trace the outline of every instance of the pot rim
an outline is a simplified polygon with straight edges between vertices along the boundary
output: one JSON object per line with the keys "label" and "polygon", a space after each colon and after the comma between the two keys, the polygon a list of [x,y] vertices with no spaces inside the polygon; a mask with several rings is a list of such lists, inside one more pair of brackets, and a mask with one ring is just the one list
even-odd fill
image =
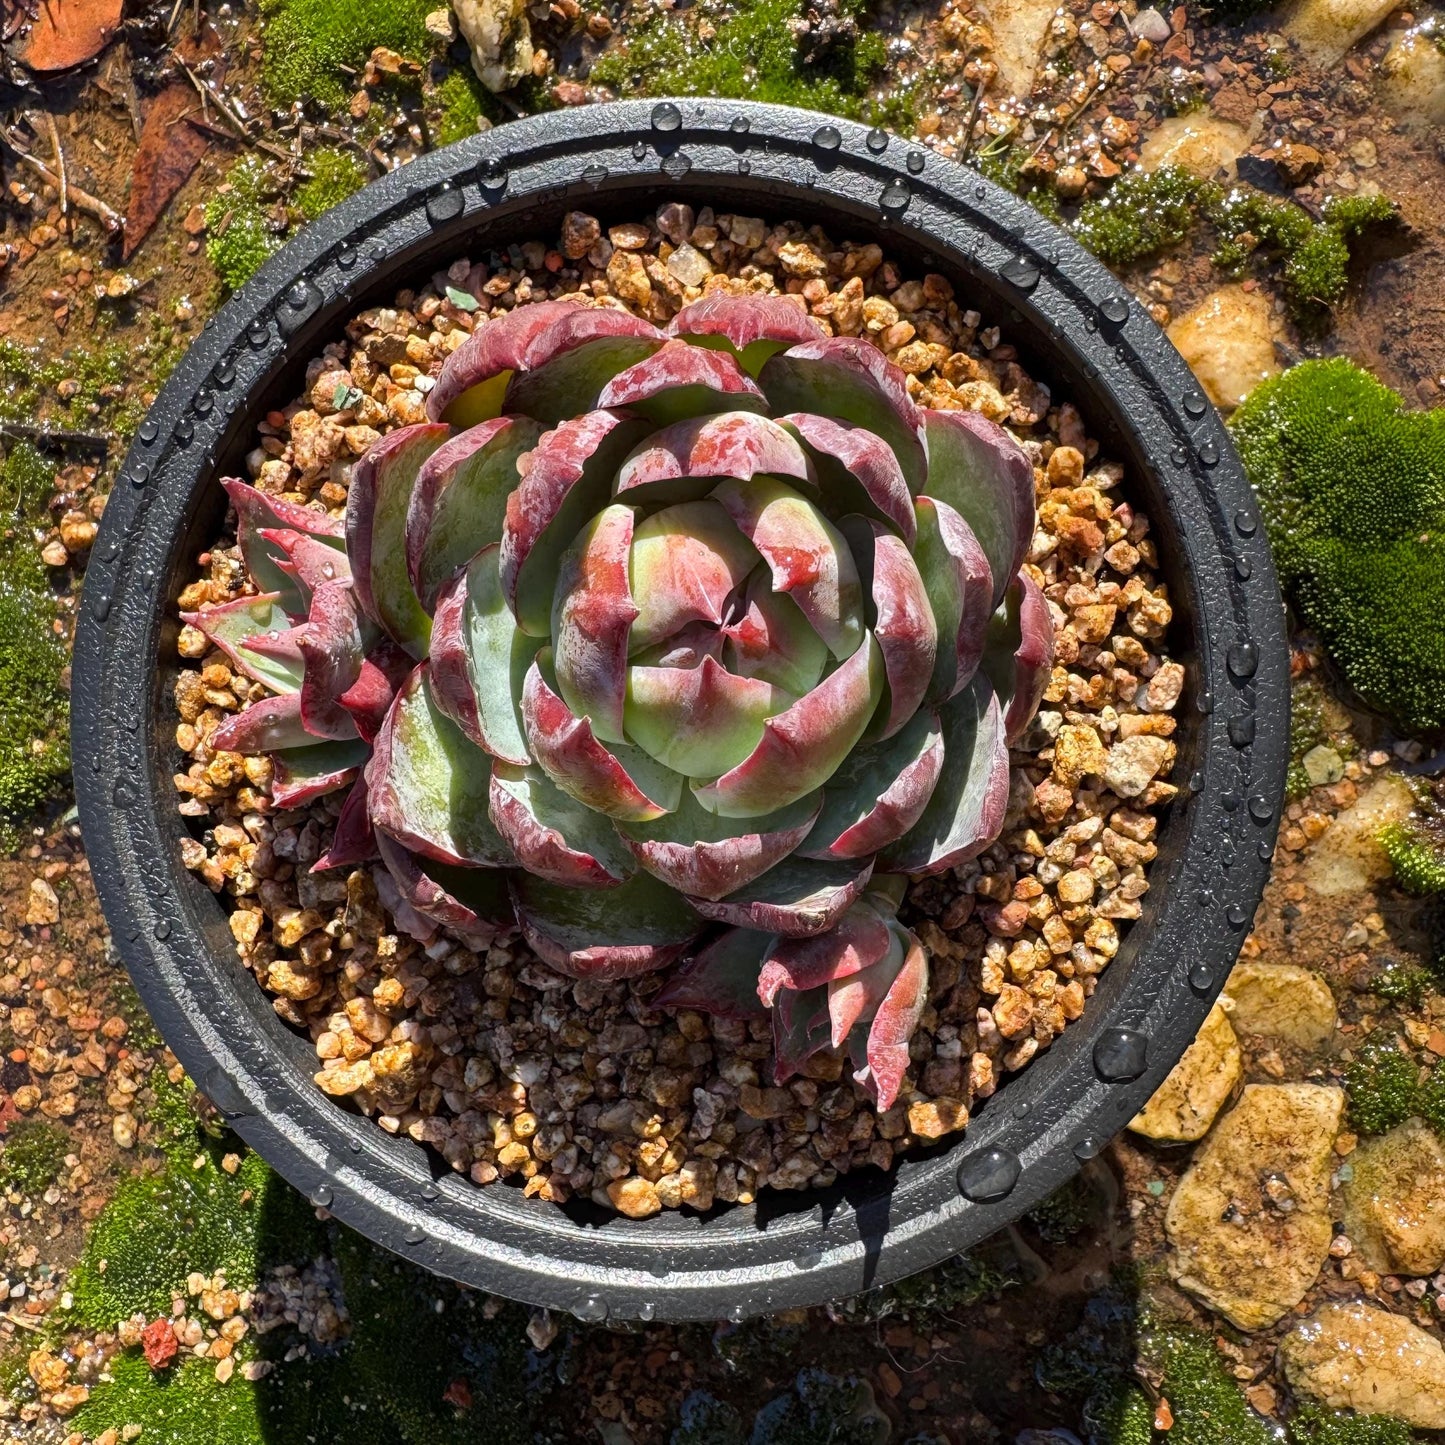
{"label": "pot rim", "polygon": [[[1140,1109],[1189,1044],[1227,976],[1261,896],[1279,823],[1288,753],[1288,654],[1283,607],[1259,513],[1223,423],[1146,309],[1066,233],[976,172],[878,130],[823,114],[752,102],[682,99],[612,103],[533,116],[429,154],[377,181],[304,229],[206,324],[144,420],[113,488],[86,577],[73,657],[75,782],[91,871],[129,973],[170,1048],[240,1135],[315,1203],[395,1252],[472,1286],[588,1319],[730,1319],[842,1297],[907,1276],[987,1237],[1064,1182]],[[853,230],[977,289],[978,308],[1039,355],[1126,466],[1155,526],[1190,669],[1174,776],[1182,788],[1165,825],[1144,916],[1133,924],[1079,1021],[987,1101],[963,1135],[883,1174],[869,1169],[827,1189],[696,1214],[589,1220],[506,1187],[476,1187],[422,1146],[391,1136],[322,1093],[311,1080],[315,1060],[238,961],[220,903],[181,864],[163,648],[174,635],[173,603],[204,513],[218,514],[220,461],[244,443],[267,391],[293,372],[371,296],[395,291],[437,256],[537,234],[565,209],[647,211],[660,200],[735,197],[757,212],[821,219],[835,235]]]}

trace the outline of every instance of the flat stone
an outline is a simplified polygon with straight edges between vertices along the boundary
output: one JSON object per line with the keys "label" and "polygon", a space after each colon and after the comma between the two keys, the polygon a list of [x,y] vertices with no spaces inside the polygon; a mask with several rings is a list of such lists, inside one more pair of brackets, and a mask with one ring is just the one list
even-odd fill
{"label": "flat stone", "polygon": [[1141,734],[1126,738],[1110,747],[1101,776],[1106,785],[1122,798],[1134,797],[1143,791],[1162,768],[1172,745],[1166,738]]}
{"label": "flat stone", "polygon": [[1214,403],[1225,410],[1237,407],[1260,382],[1280,372],[1274,348],[1274,320],[1268,299],[1258,291],[1246,292],[1240,284],[1221,287],[1171,323],[1166,332]]}
{"label": "flat stone", "polygon": [[1247,151],[1259,127],[1257,122],[1247,126],[1200,110],[1164,119],[1151,133],[1141,149],[1139,163],[1141,169],[1149,173],[1165,165],[1180,166],[1206,179],[1214,179],[1222,175],[1234,178],[1237,158]]}
{"label": "flat stone", "polygon": [[1402,33],[1394,39],[1380,65],[1379,96],[1386,109],[1404,126],[1413,130],[1427,130],[1445,126],[1445,55],[1434,37],[1418,27]]}
{"label": "flat stone", "polygon": [[1320,974],[1296,965],[1247,960],[1236,964],[1224,989],[1235,1031],[1304,1050],[1319,1048],[1332,1038],[1337,1022],[1336,1004],[1328,984]]}
{"label": "flat stone", "polygon": [[1301,1302],[1326,1258],[1332,1236],[1329,1202],[1332,1150],[1346,1099],[1341,1089],[1307,1084],[1247,1085],[1237,1105],[1216,1123],[1172,1197],[1164,1226],[1173,1251],[1169,1264],[1174,1281],[1243,1330],[1270,1327]]}
{"label": "flat stone", "polygon": [[1334,1409],[1354,1409],[1363,1414],[1390,1415],[1420,1429],[1445,1429],[1445,1351],[1431,1335],[1408,1319],[1363,1302],[1326,1304],[1282,1340],[1278,1351],[1289,1383],[1296,1391]]}
{"label": "flat stone", "polygon": [[1242,1052],[1226,1011],[1216,1002],[1194,1040],[1156,1092],[1128,1127],[1134,1132],[1155,1140],[1190,1143],[1203,1137],[1243,1076]]}
{"label": "flat stone", "polygon": [[998,68],[998,80],[991,89],[994,94],[1026,98],[1030,93],[1048,28],[1056,11],[1056,0],[985,0],[975,8],[979,18],[988,26],[993,42],[989,57]]}
{"label": "flat stone", "polygon": [[1313,786],[1326,786],[1340,781],[1344,775],[1344,763],[1337,750],[1327,745],[1322,744],[1307,750],[1300,763]]}
{"label": "flat stone", "polygon": [[1295,41],[1307,60],[1322,71],[1336,66],[1353,46],[1377,27],[1398,7],[1398,0],[1295,0],[1284,15],[1281,27],[1286,35]]}
{"label": "flat stone", "polygon": [[1370,785],[1356,802],[1336,816],[1332,824],[1308,853],[1301,870],[1302,881],[1319,896],[1335,896],[1365,889],[1389,876],[1393,867],[1378,841],[1378,833],[1388,824],[1405,820],[1415,804],[1408,783],[1396,772],[1386,772]]}
{"label": "flat stone", "polygon": [[1344,1203],[1343,1219],[1356,1256],[1369,1269],[1382,1273],[1419,1276],[1432,1275],[1445,1263],[1445,1147],[1425,1121],[1413,1117],[1382,1136],[1364,1141],[1349,1155],[1351,1178],[1341,1187]]}

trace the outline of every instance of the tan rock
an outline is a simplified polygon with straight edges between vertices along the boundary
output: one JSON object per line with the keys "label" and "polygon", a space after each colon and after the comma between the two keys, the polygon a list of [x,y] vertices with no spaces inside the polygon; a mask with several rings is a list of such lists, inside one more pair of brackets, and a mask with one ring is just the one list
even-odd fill
{"label": "tan rock", "polygon": [[1223,991],[1230,1004],[1230,1017],[1236,1031],[1300,1049],[1314,1049],[1328,1043],[1334,1034],[1337,1018],[1335,999],[1322,975],[1296,965],[1247,960],[1236,964]]}
{"label": "tan rock", "polygon": [[1284,33],[1296,42],[1308,61],[1319,69],[1330,69],[1337,65],[1354,44],[1379,26],[1397,6],[1398,0],[1295,0],[1284,15],[1282,27]]}
{"label": "tan rock", "polygon": [[1378,777],[1351,806],[1341,812],[1306,857],[1300,873],[1307,887],[1320,896],[1333,896],[1365,889],[1390,875],[1392,867],[1378,841],[1379,831],[1390,823],[1405,820],[1415,803],[1407,782],[1396,772],[1387,772]]}
{"label": "tan rock", "polygon": [[1380,65],[1379,97],[1388,111],[1407,128],[1425,130],[1445,126],[1445,51],[1440,48],[1437,38],[1421,26],[1402,33],[1395,38]]}
{"label": "tan rock", "polygon": [[1288,1382],[1296,1391],[1332,1408],[1355,1410],[1363,1414],[1392,1416],[1421,1429],[1445,1429],[1445,1351],[1430,1334],[1406,1318],[1362,1302],[1326,1304],[1287,1335],[1278,1349]]}
{"label": "tan rock", "polygon": [[60,916],[58,895],[52,885],[44,879],[37,877],[31,882],[28,896],[25,923],[30,926],[42,926],[58,924]]}
{"label": "tan rock", "polygon": [[1152,132],[1140,151],[1140,168],[1148,173],[1165,165],[1181,166],[1206,179],[1213,179],[1222,173],[1233,178],[1238,157],[1247,151],[1259,124],[1248,126],[1202,111],[1192,111],[1162,121]]}
{"label": "tan rock", "polygon": [[1055,743],[1053,773],[1058,782],[1071,790],[1087,775],[1100,773],[1105,765],[1108,755],[1096,731],[1088,725],[1068,725],[1061,727]]}
{"label": "tan rock", "polygon": [[1445,1262],[1445,1149],[1432,1129],[1420,1118],[1411,1118],[1382,1136],[1362,1142],[1349,1156],[1352,1177],[1343,1185],[1343,1218],[1354,1254],[1368,1269],[1383,1273],[1420,1276],[1434,1274]]}
{"label": "tan rock", "polygon": [[1173,1250],[1169,1268],[1176,1282],[1244,1330],[1269,1327],[1300,1302],[1326,1259],[1332,1235],[1328,1200],[1333,1148],[1345,1101],[1342,1089],[1305,1084],[1247,1085],[1236,1107],[1216,1123],[1175,1192],[1166,1215],[1166,1233]]}
{"label": "tan rock", "polygon": [[1239,285],[1227,285],[1209,294],[1196,306],[1173,321],[1167,333],[1215,405],[1228,409],[1239,406],[1258,383],[1280,372],[1275,352],[1273,317],[1268,297],[1260,292],[1247,292]]}
{"label": "tan rock", "polygon": [[1147,1105],[1128,1125],[1132,1131],[1156,1140],[1190,1142],[1203,1137],[1243,1076],[1242,1054],[1226,1011],[1216,1002],[1194,1040]]}
{"label": "tan rock", "polygon": [[987,56],[998,67],[998,79],[991,91],[1000,96],[1010,95],[1024,98],[1030,94],[1048,29],[1056,10],[1053,0],[985,0],[974,9],[986,26],[991,42]]}
{"label": "tan rock", "polygon": [[659,1212],[662,1206],[657,1190],[651,1182],[638,1176],[628,1176],[607,1185],[607,1194],[613,1205],[621,1213],[632,1218],[645,1218]]}
{"label": "tan rock", "polygon": [[469,46],[474,71],[487,89],[495,93],[505,91],[532,72],[533,48],[525,0],[451,0],[461,33]]}

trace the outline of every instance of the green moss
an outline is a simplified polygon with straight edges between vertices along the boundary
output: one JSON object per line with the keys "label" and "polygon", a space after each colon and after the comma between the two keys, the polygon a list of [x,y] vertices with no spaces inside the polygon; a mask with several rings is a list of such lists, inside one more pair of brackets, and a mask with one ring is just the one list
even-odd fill
{"label": "green moss", "polygon": [[343,68],[360,71],[375,47],[386,47],[414,60],[425,59],[433,43],[424,26],[424,17],[434,6],[430,0],[261,0],[263,49],[262,84],[268,101],[280,109],[296,100],[311,101],[333,111],[345,104],[349,86]]}
{"label": "green moss", "polygon": [[69,1136],[64,1129],[44,1120],[19,1119],[0,1140],[0,1190],[32,1195],[41,1193],[54,1181],[70,1148]]}
{"label": "green moss", "polygon": [[1445,892],[1445,857],[1436,840],[1426,835],[1418,825],[1408,822],[1390,825],[1381,832],[1379,840],[1393,867],[1396,879],[1407,891],[1418,894],[1431,894]]}
{"label": "green moss", "polygon": [[1065,1243],[1080,1233],[1092,1219],[1098,1201],[1095,1192],[1086,1179],[1077,1174],[1067,1183],[1027,1213],[1025,1219],[1047,1243],[1058,1244]]}
{"label": "green moss", "polygon": [[110,986],[110,994],[114,1011],[124,1019],[128,1027],[125,1043],[132,1052],[156,1049],[162,1045],[162,1039],[133,986],[127,976],[113,980]]}
{"label": "green moss", "polygon": [[1274,1433],[1249,1407],[1209,1335],[1199,1331],[1172,1326],[1146,1328],[1139,1341],[1140,1354],[1150,1370],[1161,1376],[1160,1393],[1169,1400],[1174,1422],[1168,1434],[1168,1445],[1265,1445],[1274,1445]]}
{"label": "green moss", "polygon": [[150,1316],[169,1312],[171,1297],[193,1270],[209,1275],[221,1268],[234,1288],[244,1288],[255,1282],[257,1219],[268,1189],[289,1189],[256,1155],[247,1153],[234,1176],[220,1168],[214,1151],[206,1152],[200,1169],[177,1151],[159,1174],[129,1177],[96,1221],[71,1279],[75,1313],[83,1325],[107,1329],[139,1310]]}
{"label": "green moss", "polygon": [[0,851],[14,847],[20,826],[58,791],[68,772],[68,693],[62,681],[67,662],[64,644],[52,629],[58,612],[31,531],[44,518],[55,472],[26,442],[14,445],[0,466]]}
{"label": "green moss", "polygon": [[1120,1376],[1113,1378],[1100,1387],[1084,1405],[1082,1424],[1091,1445],[1150,1445],[1155,1437],[1153,1427],[1154,1407],[1138,1383]]}
{"label": "green moss", "polygon": [[[590,82],[605,85],[626,96],[689,95],[760,100],[827,111],[850,117],[905,126],[912,121],[907,98],[883,102],[869,94],[871,84],[887,68],[886,43],[877,30],[864,28],[854,44],[838,47],[824,63],[802,65],[788,24],[803,10],[799,0],[751,0],[731,7],[718,0],[702,0],[698,5],[675,11],[647,8],[629,15],[624,37],[593,64]],[[711,40],[699,40],[696,27],[704,21],[716,28]],[[861,5],[844,5],[856,13]]]}
{"label": "green moss", "polygon": [[954,1311],[966,1310],[999,1296],[1006,1290],[1018,1284],[1017,1263],[1006,1242],[985,1245],[968,1254],[956,1255],[939,1265],[879,1289],[836,1304],[834,1308],[850,1318],[871,1322],[895,1315],[921,1324],[949,1318]]}
{"label": "green moss", "polygon": [[1314,786],[1303,766],[1303,757],[1314,748],[1330,741],[1325,722],[1325,693],[1317,681],[1306,677],[1291,686],[1290,739],[1290,762],[1286,783],[1286,795],[1289,802],[1307,796]]}
{"label": "green moss", "polygon": [[151,1127],[151,1143],[166,1154],[179,1156],[180,1161],[189,1165],[195,1157],[198,1145],[198,1118],[194,1108],[195,1088],[188,1078],[183,1077],[180,1083],[172,1083],[165,1069],[158,1065],[151,1072],[147,1080],[155,1101],[147,1108],[145,1116]]}
{"label": "green moss", "polygon": [[1416,1445],[1418,1438],[1409,1426],[1403,1422],[1386,1416],[1353,1414],[1328,1411],[1312,1405],[1304,1405],[1290,1422],[1290,1438],[1293,1445]]}
{"label": "green moss", "polygon": [[1346,360],[1304,362],[1258,387],[1233,418],[1234,434],[1251,481],[1260,497],[1281,578],[1301,616],[1318,634],[1357,693],[1406,732],[1427,732],[1445,725],[1445,637],[1438,620],[1445,612],[1445,410],[1409,413],[1397,394]]}
{"label": "green moss", "polygon": [[85,1405],[69,1420],[69,1426],[91,1440],[108,1429],[119,1431],[129,1424],[140,1424],[145,1445],[261,1445],[270,1438],[263,1430],[256,1391],[237,1375],[227,1385],[216,1382],[214,1361],[184,1359],[173,1368],[155,1373],[139,1351],[119,1355],[110,1364],[111,1383],[96,1387]]}
{"label": "green moss", "polygon": [[225,190],[219,190],[206,204],[207,256],[227,290],[239,289],[282,244],[282,238],[273,228],[262,205],[262,197],[268,185],[266,167],[258,157],[249,154],[236,163],[227,174]]}
{"label": "green moss", "polygon": [[1432,974],[1427,970],[1416,965],[1407,964],[1397,960],[1386,964],[1370,982],[1370,991],[1389,1002],[1400,1004],[1410,1008],[1417,1008],[1432,982]]}
{"label": "green moss", "polygon": [[1193,227],[1203,182],[1183,167],[1163,166],[1151,173],[1131,172],[1120,178],[1104,197],[1084,203],[1072,227],[1079,240],[1110,266],[1130,265],[1180,243]]}
{"label": "green moss", "polygon": [[1393,1037],[1385,1032],[1378,1032],[1366,1039],[1345,1071],[1344,1081],[1352,1127],[1361,1134],[1377,1134],[1386,1132],[1417,1112],[1419,1103],[1418,1067],[1412,1059],[1398,1048]]}
{"label": "green moss", "polygon": [[315,219],[362,188],[368,181],[368,170],[353,151],[323,146],[306,159],[310,177],[297,190],[294,198],[296,206],[309,221]]}
{"label": "green moss", "polygon": [[434,99],[439,111],[436,127],[436,139],[440,145],[450,144],[476,134],[483,118],[495,125],[505,119],[505,113],[469,67],[449,70],[435,90]]}

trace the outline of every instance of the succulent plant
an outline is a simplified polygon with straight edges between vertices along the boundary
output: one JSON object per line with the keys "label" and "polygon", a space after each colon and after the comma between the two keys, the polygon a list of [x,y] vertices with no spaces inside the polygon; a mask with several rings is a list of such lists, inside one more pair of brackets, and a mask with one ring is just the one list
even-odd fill
{"label": "succulent plant", "polygon": [[542,959],[571,976],[617,979],[687,961],[658,999],[739,1016],[771,1009],[780,1078],[821,1048],[846,1045],[883,1108],[896,1096],[927,990],[926,952],[896,917],[902,874],[936,874],[978,854],[1000,831],[1009,790],[1008,745],[1031,720],[1052,663],[1048,606],[1021,566],[1035,525],[1032,465],[1006,432],[975,413],[917,408],[898,369],[867,341],[830,337],[788,298],[713,294],[684,308],[665,331],[613,307],[540,301],[485,322],[448,358],[427,398],[430,421],[389,432],[354,466],[344,523],[229,479],[244,560],[259,593],[187,617],[271,694],[217,728],[211,749],[273,755],[275,803],[288,807],[350,784],[324,868],[381,858],[386,902],[422,938],[443,926],[478,948],[516,925]]}

